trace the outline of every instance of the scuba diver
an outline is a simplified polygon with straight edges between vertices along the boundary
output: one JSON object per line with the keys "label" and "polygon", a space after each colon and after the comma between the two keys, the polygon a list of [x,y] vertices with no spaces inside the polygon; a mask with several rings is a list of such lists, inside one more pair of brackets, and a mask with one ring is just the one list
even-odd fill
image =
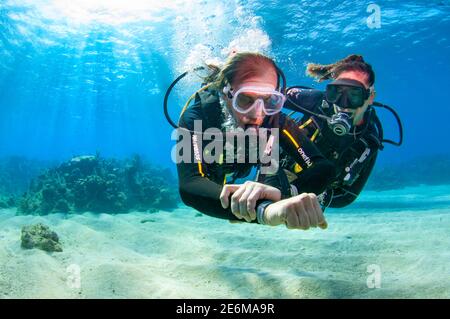
{"label": "scuba diver", "polygon": [[[180,160],[185,154],[177,153],[177,168],[179,180],[179,192],[184,203],[207,215],[228,220],[241,220],[274,226],[284,224],[289,228],[306,229],[310,227],[328,227],[316,195],[323,192],[329,184],[334,168],[332,164],[309,139],[292,119],[280,112],[286,99],[285,94],[286,83],[283,73],[269,57],[256,53],[243,52],[233,54],[222,67],[208,65],[210,74],[204,78],[203,87],[191,96],[184,108],[177,126],[169,117],[167,107],[167,101],[172,89],[187,73],[186,71],[174,81],[167,91],[164,101],[164,109],[167,120],[174,127],[178,129],[178,145],[182,137],[182,132],[189,132],[190,157],[188,161]],[[276,137],[284,151],[292,161],[304,168],[305,173],[301,179],[308,186],[300,196],[290,185],[283,170],[279,165],[275,174],[262,174],[261,163],[226,161],[224,154],[219,154],[220,160],[212,163],[205,161],[201,155],[208,151],[200,141],[208,128],[216,128],[224,132],[241,129],[257,132],[262,128],[267,128],[271,132],[276,128],[279,133]],[[258,170],[256,181],[248,181],[242,184],[234,184],[237,179],[248,178],[255,166]],[[202,121],[201,132],[196,126],[196,121]],[[253,153],[257,149],[250,149],[247,153]],[[195,104],[189,106],[193,99]]]}
{"label": "scuba diver", "polygon": [[[318,196],[323,208],[328,207],[340,208],[350,204],[357,198],[367,181],[375,164],[378,152],[383,149],[384,142],[400,146],[403,139],[402,125],[398,116],[394,110],[388,106],[374,101],[375,95],[375,74],[370,64],[366,63],[361,55],[351,55],[335,63],[327,65],[307,64],[307,74],[321,81],[330,79],[334,80],[327,85],[325,92],[304,87],[292,87],[287,90],[287,100],[284,107],[292,111],[290,117],[299,112],[304,115],[296,119],[298,126],[318,148],[324,156],[334,164],[335,171],[331,182],[323,193]],[[395,117],[399,126],[400,138],[399,143],[384,139],[382,126],[373,106],[383,107],[391,111]],[[301,191],[309,187],[298,177],[302,169],[287,153],[281,158],[282,166],[286,171],[289,181]]]}

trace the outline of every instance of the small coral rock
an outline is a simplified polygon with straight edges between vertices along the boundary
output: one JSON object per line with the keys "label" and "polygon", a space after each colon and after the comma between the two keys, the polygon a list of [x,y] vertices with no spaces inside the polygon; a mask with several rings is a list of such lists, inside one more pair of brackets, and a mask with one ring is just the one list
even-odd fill
{"label": "small coral rock", "polygon": [[21,241],[21,247],[26,249],[30,249],[37,248],[49,252],[62,252],[62,248],[57,234],[49,229],[49,227],[40,223],[33,225],[25,226],[22,228]]}

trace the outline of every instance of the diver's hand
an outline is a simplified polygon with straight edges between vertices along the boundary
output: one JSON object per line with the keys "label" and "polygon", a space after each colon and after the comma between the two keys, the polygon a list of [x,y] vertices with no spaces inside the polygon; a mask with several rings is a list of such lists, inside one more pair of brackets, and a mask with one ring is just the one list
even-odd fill
{"label": "diver's hand", "polygon": [[311,193],[305,193],[283,200],[274,203],[267,206],[264,213],[264,220],[267,225],[276,226],[284,223],[288,229],[301,229],[306,230],[312,227],[319,227],[323,229],[327,228],[327,223],[324,216],[316,195]]}
{"label": "diver's hand", "polygon": [[281,194],[280,190],[274,187],[260,183],[248,181],[241,185],[230,184],[223,187],[220,197],[221,203],[223,208],[228,208],[230,204],[229,197],[232,193],[231,200],[231,212],[239,219],[245,219],[248,223],[256,219],[256,202],[261,199],[265,199],[275,201],[279,201],[281,198]]}

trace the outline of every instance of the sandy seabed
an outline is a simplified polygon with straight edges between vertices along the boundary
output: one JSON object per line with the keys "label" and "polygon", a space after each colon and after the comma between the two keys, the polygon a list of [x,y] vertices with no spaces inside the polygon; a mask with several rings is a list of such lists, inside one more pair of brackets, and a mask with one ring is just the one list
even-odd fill
{"label": "sandy seabed", "polygon": [[[15,210],[0,210],[0,298],[450,298],[450,186],[423,186],[399,190],[376,192],[365,192],[356,203],[347,208],[326,211],[329,228],[304,231],[242,223],[233,223],[204,216],[189,208],[183,207],[171,212],[162,211],[152,214],[140,212],[125,214],[56,214],[45,216],[16,216]],[[60,253],[48,253],[37,249],[25,250],[20,247],[21,226],[42,222],[58,233],[64,251]]]}

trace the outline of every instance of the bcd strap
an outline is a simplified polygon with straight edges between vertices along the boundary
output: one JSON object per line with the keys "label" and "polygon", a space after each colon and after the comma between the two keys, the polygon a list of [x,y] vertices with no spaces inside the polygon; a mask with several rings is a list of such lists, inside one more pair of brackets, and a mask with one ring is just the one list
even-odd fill
{"label": "bcd strap", "polygon": [[199,95],[201,108],[207,122],[203,127],[221,129],[223,121],[223,114],[218,96],[214,94],[209,91],[199,92]]}

